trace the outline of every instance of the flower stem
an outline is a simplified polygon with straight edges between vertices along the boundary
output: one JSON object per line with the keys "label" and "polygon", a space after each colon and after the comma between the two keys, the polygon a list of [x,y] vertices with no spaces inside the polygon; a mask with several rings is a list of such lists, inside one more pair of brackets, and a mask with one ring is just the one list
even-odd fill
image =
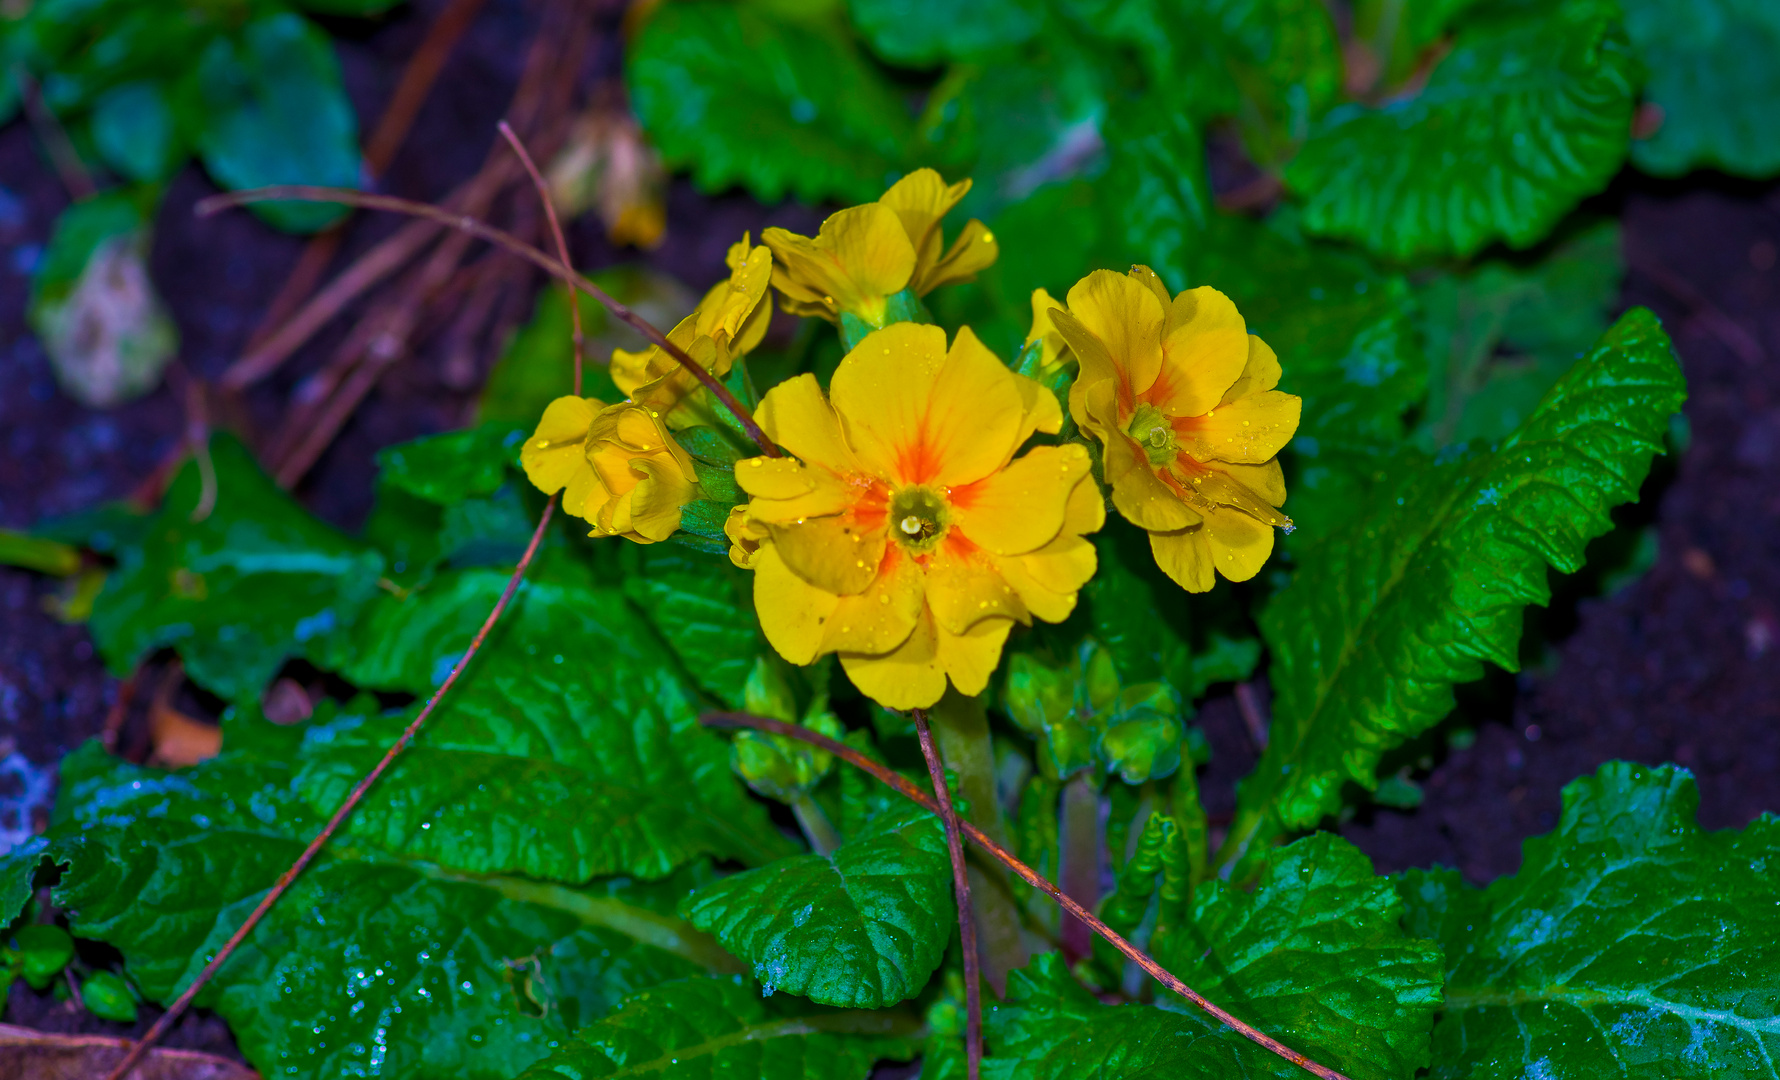
{"label": "flower stem", "polygon": [[969,878],[960,837],[960,822],[947,789],[944,772],[924,710],[918,708],[911,711],[933,788],[934,801],[930,808],[936,810],[943,822],[952,869],[964,971],[967,1020],[966,1040],[968,1080],[979,1080],[982,1053],[980,983],[974,917],[971,907]]}
{"label": "flower stem", "polygon": [[806,793],[800,793],[789,804],[803,833],[816,854],[828,856],[840,845],[840,838],[829,819],[819,805]]}
{"label": "flower stem", "polygon": [[[1178,995],[1259,1046],[1325,1080],[1350,1080],[1343,1073],[1310,1059],[1209,1001],[1062,891],[1055,883],[1049,881],[969,822],[959,822],[961,833],[1029,884],[1047,894],[1069,914],[1082,921],[1170,991]],[[782,735],[825,749],[931,811],[944,815],[942,804],[907,779],[844,744],[797,725],[744,713],[706,713],[700,722],[711,727],[748,728]],[[918,732],[926,726],[918,723]]]}

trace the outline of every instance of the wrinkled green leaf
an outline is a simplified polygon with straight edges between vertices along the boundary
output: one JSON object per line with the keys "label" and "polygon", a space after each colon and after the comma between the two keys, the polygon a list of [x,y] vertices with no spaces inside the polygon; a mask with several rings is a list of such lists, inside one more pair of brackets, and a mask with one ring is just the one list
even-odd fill
{"label": "wrinkled green leaf", "polygon": [[853,22],[875,53],[890,62],[909,67],[921,67],[1018,44],[1031,38],[1042,25],[1044,14],[1043,0],[984,0],[958,5],[949,0],[848,0],[847,6]]}
{"label": "wrinkled green leaf", "polygon": [[1632,47],[1649,72],[1642,96],[1662,111],[1662,122],[1653,135],[1632,145],[1632,159],[1641,169],[1662,176],[1676,176],[1696,167],[1713,167],[1738,176],[1761,178],[1780,172],[1780,114],[1773,105],[1780,97],[1780,70],[1773,61],[1780,52],[1780,7],[1767,0],[1622,0],[1626,28]]}
{"label": "wrinkled green leaf", "polygon": [[[226,1018],[246,1057],[265,1075],[321,1078],[355,1074],[418,1079],[443,1074],[475,1080],[504,1080],[637,989],[723,964],[722,955],[670,913],[676,890],[613,884],[581,890],[512,877],[463,875],[337,839],[302,876],[196,1000]],[[322,824],[298,794],[290,764],[228,752],[188,771],[165,773],[112,761],[91,742],[65,761],[54,829],[40,844],[41,853],[67,867],[55,895],[77,935],[110,943],[122,951],[128,976],[149,1000],[165,1003],[193,978]]]}
{"label": "wrinkled green leaf", "polygon": [[1037,957],[1028,969],[1011,972],[1005,1001],[984,1003],[984,1030],[990,1054],[984,1061],[983,1075],[986,1080],[1218,1080],[1301,1076],[1303,1072],[1197,1012],[1145,1005],[1105,1006],[1071,977],[1058,952]]}
{"label": "wrinkled green leaf", "polygon": [[648,615],[699,686],[732,707],[741,703],[744,686],[758,656],[768,651],[754,612],[752,575],[734,566],[725,555],[689,552],[657,544],[637,552],[638,570],[625,578],[625,593]]}
{"label": "wrinkled green leaf", "polygon": [[177,648],[192,679],[228,700],[257,695],[284,661],[352,622],[375,590],[384,563],[378,554],[342,536],[303,510],[263,474],[238,440],[218,435],[209,448],[217,483],[213,510],[198,523],[190,519],[200,500],[200,468],[189,461],[176,477],[141,547],[126,547],[94,604],[90,626],[111,671],[124,675],[147,653],[164,645]]}
{"label": "wrinkled green leaf", "polygon": [[699,187],[713,191],[738,183],[763,202],[776,202],[788,193],[806,201],[833,199],[860,202],[876,199],[907,165],[913,122],[896,89],[866,61],[841,26],[823,19],[804,22],[776,18],[759,7],[705,1],[662,5],[630,45],[626,60],[626,83],[639,119],[670,168],[690,168]]}
{"label": "wrinkled green leaf", "polygon": [[1220,880],[1205,884],[1195,896],[1193,918],[1155,947],[1160,961],[1197,991],[1307,1055],[1356,1079],[1382,1080],[1413,1075],[1429,1061],[1429,1032],[1440,1002],[1443,970],[1439,945],[1407,935],[1402,926],[1404,904],[1388,880],[1374,876],[1369,860],[1348,842],[1327,832],[1270,852],[1252,894]]}
{"label": "wrinkled green leaf", "polygon": [[917,995],[937,967],[955,924],[950,866],[939,818],[906,802],[884,812],[827,856],[800,855],[721,880],[696,891],[682,903],[681,911],[697,928],[713,934],[728,950],[747,961],[768,994],[780,989],[824,1004],[853,1008],[883,1008]]}
{"label": "wrinkled green leaf", "polygon": [[1109,118],[1105,133],[1110,149],[1109,169],[1096,183],[1111,221],[1112,243],[1127,257],[1121,261],[1148,264],[1163,274],[1186,263],[1206,228],[1213,207],[1201,132],[1187,112],[1167,107],[1162,101],[1150,99],[1122,104]]}
{"label": "wrinkled green leaf", "polygon": [[1609,509],[1634,497],[1684,392],[1683,379],[1661,326],[1647,310],[1633,309],[1549,392],[1532,416],[1494,451],[1469,450],[1432,462],[1406,450],[1375,497],[1353,520],[1298,551],[1299,570],[1262,615],[1262,630],[1272,649],[1273,715],[1269,745],[1254,774],[1242,784],[1228,857],[1238,857],[1269,820],[1287,828],[1309,827],[1338,807],[1343,782],[1376,787],[1375,767],[1382,753],[1440,720],[1453,706],[1453,684],[1478,678],[1485,660],[1514,671],[1524,605],[1548,600],[1547,565],[1567,573],[1579,568],[1586,542],[1610,528]]}
{"label": "wrinkled green leaf", "polygon": [[[280,184],[357,187],[360,163],[356,116],[341,84],[339,66],[326,35],[301,17],[290,13],[275,13],[248,22],[235,37],[217,37],[194,61],[202,121],[194,142],[205,167],[222,186],[237,190]],[[275,227],[298,232],[317,231],[342,218],[345,209],[324,203],[260,202],[249,208]]]}
{"label": "wrinkled green leaf", "polygon": [[1776,904],[1775,875],[1780,866],[1780,819],[1766,813],[1741,831],[1704,832],[1695,821],[1698,797],[1692,775],[1671,765],[1657,769],[1615,761],[1565,787],[1563,817],[1553,833],[1527,841],[1521,870],[1480,890],[1466,887],[1453,870],[1410,871],[1400,883],[1414,929],[1444,943],[1449,971],[1444,1015],[1435,1028],[1433,1077],[1481,1080],[1568,1076],[1618,1076],[1644,1080],[1697,1077],[1773,1080],[1780,1051],[1780,907]]}
{"label": "wrinkled green leaf", "polygon": [[[707,852],[749,863],[762,863],[792,850],[730,775],[728,748],[720,737],[699,727],[687,687],[667,655],[620,595],[539,581],[527,585],[420,736],[350,819],[346,832],[393,852],[467,872],[513,872],[572,883],[614,872],[655,879]],[[310,731],[298,780],[303,796],[319,811],[335,805],[392,743],[408,716],[345,721]],[[419,647],[419,659],[397,658],[409,677],[430,663],[437,675],[458,658],[437,650],[469,644],[454,608],[486,616],[494,573],[459,576],[455,591],[415,610],[430,625],[395,629],[390,638]]]}
{"label": "wrinkled green leaf", "polygon": [[1287,184],[1305,200],[1305,226],[1318,233],[1354,240],[1383,255],[1401,259],[1424,254],[1472,254],[1491,241],[1504,240],[1518,249],[1538,241],[1582,198],[1602,189],[1627,152],[1636,66],[1617,22],[1617,9],[1607,0],[1568,0],[1555,8],[1531,5],[1475,21],[1462,31],[1419,93],[1376,109],[1351,104],[1331,111],[1284,172]]}
{"label": "wrinkled green leaf", "polygon": [[613,1014],[578,1032],[571,1042],[527,1071],[517,1080],[543,1080],[649,1076],[672,1080],[703,1080],[714,1077],[759,1077],[777,1080],[864,1080],[875,1061],[884,1058],[905,1059],[913,1055],[914,1021],[899,1013],[797,1009],[764,999],[751,987],[732,981],[701,978],[666,983],[628,998]]}

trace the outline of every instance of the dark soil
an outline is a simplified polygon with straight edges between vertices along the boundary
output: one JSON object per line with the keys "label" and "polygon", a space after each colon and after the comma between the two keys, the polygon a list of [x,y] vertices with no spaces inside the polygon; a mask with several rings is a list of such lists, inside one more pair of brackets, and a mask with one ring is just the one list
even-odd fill
{"label": "dark soil", "polygon": [[[1622,213],[1630,268],[1622,300],[1655,308],[1675,337],[1689,381],[1692,437],[1657,505],[1642,510],[1660,531],[1660,556],[1649,574],[1610,597],[1562,597],[1541,624],[1562,633],[1546,662],[1527,674],[1487,679],[1444,730],[1476,732],[1462,750],[1437,739],[1417,777],[1426,799],[1415,812],[1368,808],[1342,828],[1385,871],[1444,862],[1478,883],[1517,869],[1521,841],[1554,825],[1564,784],[1614,758],[1683,763],[1699,776],[1702,822],[1709,827],[1739,827],[1764,810],[1780,810],[1780,680],[1772,655],[1780,644],[1780,371],[1780,191],[1697,177],[1673,184],[1628,177],[1608,197]],[[24,317],[28,275],[66,198],[24,124],[0,130],[0,526],[18,528],[130,494],[176,444],[186,419],[168,388],[113,411],[85,410],[60,393]],[[99,730],[117,691],[82,627],[62,625],[43,609],[55,585],[33,575],[0,567],[0,830],[28,830],[44,820],[56,761]],[[197,221],[186,208],[214,189],[195,167],[175,181],[158,226],[152,270],[183,334],[182,364],[198,377],[215,378],[238,354],[302,246],[239,212]],[[436,197],[477,169],[516,79],[535,16],[523,0],[493,0],[457,49],[383,187],[404,196]],[[464,423],[475,394],[443,377],[442,357],[421,349],[371,395],[297,492],[319,515],[351,529],[368,511],[376,448]],[[740,231],[781,223],[810,231],[819,215],[800,207],[765,210],[739,194],[707,199],[679,180],[670,192],[667,242],[641,259],[699,289],[723,274],[723,251]],[[375,26],[336,23],[348,85],[367,129],[442,0],[417,0]],[[1229,812],[1230,784],[1253,764],[1253,750],[1230,695],[1220,695],[1201,710],[1216,756],[1206,788],[1212,814]],[[320,339],[248,398],[246,424],[273,424],[297,379],[320,364],[336,339]],[[50,1030],[124,1031],[20,987],[5,1019]],[[227,1033],[212,1017],[186,1019],[168,1043],[232,1053]],[[639,256],[607,247],[595,225],[573,230],[578,262],[590,270]],[[356,223],[347,257],[394,227],[387,219]],[[609,31],[589,79],[615,71],[618,45]],[[1766,353],[1760,358],[1738,356],[1737,327]]]}

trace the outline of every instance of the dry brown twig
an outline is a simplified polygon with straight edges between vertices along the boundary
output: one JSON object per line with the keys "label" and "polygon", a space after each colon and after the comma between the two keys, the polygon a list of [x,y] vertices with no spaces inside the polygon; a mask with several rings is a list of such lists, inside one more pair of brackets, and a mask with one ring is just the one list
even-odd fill
{"label": "dry brown twig", "polygon": [[434,220],[499,246],[596,298],[614,317],[632,327],[687,369],[733,416],[766,457],[780,457],[782,453],[757,425],[749,411],[707,370],[659,330],[582,275],[542,251],[502,230],[467,215],[458,215],[432,205],[394,197],[369,194],[349,189],[302,186],[279,186],[210,197],[197,204],[196,212],[203,216],[256,201],[279,200],[340,201],[367,208],[386,210]]}
{"label": "dry brown twig", "polygon": [[[1325,1080],[1349,1080],[1340,1072],[1313,1060],[1241,1020],[1203,997],[1049,881],[968,821],[958,822],[962,834],[1030,885],[1045,893],[1069,914],[1082,921],[1171,992],[1177,994],[1259,1046]],[[699,720],[707,726],[725,728],[750,728],[801,741],[826,751],[860,769],[936,814],[943,814],[939,803],[920,787],[849,746],[797,725],[740,712],[722,712],[703,715]]]}

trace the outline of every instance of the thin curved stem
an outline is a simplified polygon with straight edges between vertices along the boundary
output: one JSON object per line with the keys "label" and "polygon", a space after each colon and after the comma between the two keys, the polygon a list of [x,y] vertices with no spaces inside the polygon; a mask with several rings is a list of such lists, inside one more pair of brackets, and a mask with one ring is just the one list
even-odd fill
{"label": "thin curved stem", "polygon": [[[1087,925],[1164,986],[1256,1044],[1325,1080],[1349,1080],[1342,1072],[1316,1062],[1223,1010],[1199,994],[1049,881],[968,821],[959,821],[963,835]],[[773,733],[814,745],[863,770],[930,811],[941,814],[939,803],[915,784],[844,744],[797,725],[740,712],[725,712],[702,715],[700,722],[710,727],[747,728]]]}
{"label": "thin curved stem", "polygon": [[960,834],[960,821],[947,789],[944,772],[924,710],[917,707],[911,711],[928,770],[939,815],[943,823],[953,877],[963,962],[967,1018],[966,1039],[968,1080],[979,1080],[982,1054],[980,979],[974,911],[971,903],[969,879]]}
{"label": "thin curved stem", "polygon": [[208,216],[229,208],[264,201],[300,201],[331,202],[363,208],[401,213],[432,220],[505,249],[594,297],[618,319],[633,328],[673,358],[702,384],[732,415],[765,457],[782,457],[782,452],[766,435],[751,414],[715,376],[668,339],[665,334],[569,266],[516,237],[475,218],[416,201],[346,189],[289,184],[213,196],[200,201],[194,208],[198,216]]}
{"label": "thin curved stem", "polygon": [[526,549],[503,592],[468,647],[430,699],[374,768],[357,783],[324,827],[284,873],[216,955],[109,1074],[105,1080],[122,1080],[177,1020],[201,990],[332,838],[366,793],[410,743],[483,644],[514,595],[541,542],[556,505],[555,495],[548,501]]}
{"label": "thin curved stem", "polygon": [[[572,266],[563,230],[547,184],[526,148],[506,120],[501,120],[497,126],[504,139],[508,142],[530,177],[542,203],[556,246],[560,262],[566,267]],[[573,362],[573,394],[578,397],[582,395],[584,358],[584,333],[576,289],[573,283],[565,281],[572,324]]]}

